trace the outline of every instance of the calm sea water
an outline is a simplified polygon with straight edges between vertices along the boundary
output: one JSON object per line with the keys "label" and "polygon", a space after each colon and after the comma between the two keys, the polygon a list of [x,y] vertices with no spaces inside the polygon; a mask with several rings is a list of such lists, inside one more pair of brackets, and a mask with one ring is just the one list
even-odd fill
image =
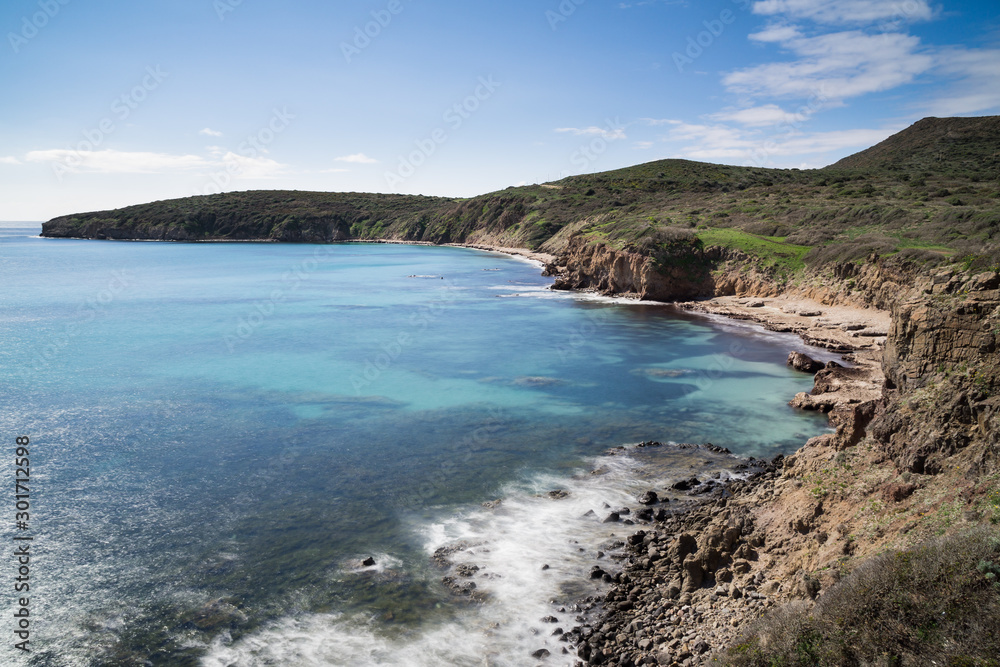
{"label": "calm sea water", "polygon": [[[649,456],[604,456],[608,448],[644,440],[711,442],[758,458],[789,451],[827,428],[824,419],[792,411],[785,402],[812,381],[782,364],[798,340],[686,316],[671,308],[550,292],[536,264],[467,249],[370,244],[331,245],[129,243],[39,239],[37,226],[0,228],[0,435],[6,442],[0,471],[12,480],[14,437],[31,437],[32,657],[24,660],[11,649],[12,614],[3,613],[3,663],[43,665],[522,665],[537,648],[550,648],[549,664],[569,663],[541,617],[555,615],[565,629],[575,625],[572,601],[601,589],[586,577],[600,543],[616,532],[585,513],[623,505],[644,488],[660,488],[692,462],[672,450]],[[469,579],[484,600],[470,603],[450,592],[430,554],[451,546],[454,560],[480,567]],[[10,550],[13,523],[4,519],[2,539]],[[545,494],[555,488],[570,491],[561,501]],[[503,497],[499,510],[481,503]]]}

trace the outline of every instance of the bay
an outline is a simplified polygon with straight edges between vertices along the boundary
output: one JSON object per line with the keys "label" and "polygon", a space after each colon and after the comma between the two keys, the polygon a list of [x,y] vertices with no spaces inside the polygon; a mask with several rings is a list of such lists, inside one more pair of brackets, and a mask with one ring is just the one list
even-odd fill
{"label": "bay", "polygon": [[[0,433],[12,445],[17,435],[31,436],[32,515],[38,578],[32,585],[36,665],[145,664],[169,665],[370,664],[523,664],[531,650],[549,646],[552,664],[569,664],[556,640],[533,634],[541,617],[601,588],[585,579],[607,527],[580,517],[628,502],[641,489],[700,462],[674,449],[649,458],[605,455],[607,449],[644,440],[715,443],[747,457],[788,453],[827,428],[824,418],[794,411],[785,403],[812,380],[783,366],[789,349],[805,349],[795,338],[713,323],[666,306],[553,292],[537,264],[464,248],[380,244],[148,243],[40,239],[34,226],[0,228],[0,375]],[[433,552],[459,544],[455,558],[480,567],[472,577],[484,601],[472,603],[443,586]],[[13,476],[13,457],[4,457],[0,470]],[[556,503],[547,493],[555,488],[570,492]],[[481,505],[503,497],[499,510]]]}

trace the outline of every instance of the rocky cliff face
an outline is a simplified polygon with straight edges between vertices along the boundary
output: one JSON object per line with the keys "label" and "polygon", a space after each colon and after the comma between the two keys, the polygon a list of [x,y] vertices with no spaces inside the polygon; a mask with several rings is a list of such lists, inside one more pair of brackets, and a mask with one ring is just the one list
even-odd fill
{"label": "rocky cliff face", "polygon": [[871,432],[882,451],[902,470],[926,475],[940,472],[945,465],[959,465],[950,457],[966,451],[961,465],[972,473],[996,466],[1000,436],[1000,378],[998,354],[1000,343],[1000,273],[990,272],[972,276],[953,269],[943,269],[929,275],[915,264],[897,264],[872,255],[866,262],[836,264],[823,275],[811,274],[793,284],[756,265],[754,259],[738,251],[720,248],[694,249],[686,256],[663,260],[578,236],[570,239],[558,260],[548,270],[558,276],[556,288],[594,290],[607,294],[631,294],[647,300],[673,301],[735,295],[765,297],[781,295],[804,296],[829,305],[845,304],[891,311],[892,321],[882,361],[887,384],[881,400],[841,406],[830,416],[839,433],[831,443],[838,450],[855,445]]}
{"label": "rocky cliff face", "polygon": [[784,286],[774,275],[756,268],[752,258],[738,251],[721,248],[695,249],[670,255],[652,256],[633,251],[616,249],[598,241],[577,236],[570,239],[558,260],[548,268],[548,274],[558,276],[554,289],[570,289],[591,290],[610,295],[633,295],[643,299],[662,301],[679,301],[726,295],[774,296],[781,293]]}
{"label": "rocky cliff face", "polygon": [[873,434],[902,471],[933,474],[940,472],[954,454],[963,453],[962,463],[973,473],[996,466],[1000,428],[1000,374],[997,354],[1000,341],[1000,275],[994,272],[971,276],[949,270],[943,270],[919,280],[912,291],[893,306],[892,325],[884,353],[883,366],[886,374],[885,411],[873,425]]}

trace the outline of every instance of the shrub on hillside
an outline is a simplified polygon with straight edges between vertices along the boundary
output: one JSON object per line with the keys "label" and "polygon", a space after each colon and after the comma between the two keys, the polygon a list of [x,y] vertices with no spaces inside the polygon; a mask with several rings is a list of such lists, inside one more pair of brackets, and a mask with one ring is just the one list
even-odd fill
{"label": "shrub on hillside", "polygon": [[736,667],[829,667],[867,666],[902,667],[935,664],[950,667],[1000,667],[1000,532],[983,527],[973,531],[924,543],[908,550],[891,552],[870,558],[822,596],[813,607],[804,602],[789,605],[761,619],[720,657],[721,662]]}

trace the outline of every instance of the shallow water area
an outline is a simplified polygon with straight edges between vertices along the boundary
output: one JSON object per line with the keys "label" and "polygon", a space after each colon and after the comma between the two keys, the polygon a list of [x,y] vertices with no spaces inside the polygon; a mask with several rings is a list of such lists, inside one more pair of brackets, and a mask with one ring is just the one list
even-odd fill
{"label": "shallow water area", "polygon": [[[370,244],[333,245],[132,243],[40,239],[35,228],[0,228],[0,279],[6,287],[0,319],[0,432],[32,437],[32,526],[40,564],[34,605],[34,665],[161,664],[166,665],[521,664],[542,647],[558,665],[564,644],[551,631],[578,623],[572,604],[601,588],[586,573],[625,531],[601,522],[600,513],[630,502],[650,484],[703,463],[673,450],[605,456],[607,449],[638,441],[709,442],[758,458],[788,452],[827,428],[823,417],[793,412],[785,403],[811,379],[784,366],[788,340],[721,329],[662,305],[615,301],[550,291],[536,264],[463,248]],[[453,549],[447,566],[433,558],[440,548]],[[12,461],[1,461],[0,472],[13,475]]]}

